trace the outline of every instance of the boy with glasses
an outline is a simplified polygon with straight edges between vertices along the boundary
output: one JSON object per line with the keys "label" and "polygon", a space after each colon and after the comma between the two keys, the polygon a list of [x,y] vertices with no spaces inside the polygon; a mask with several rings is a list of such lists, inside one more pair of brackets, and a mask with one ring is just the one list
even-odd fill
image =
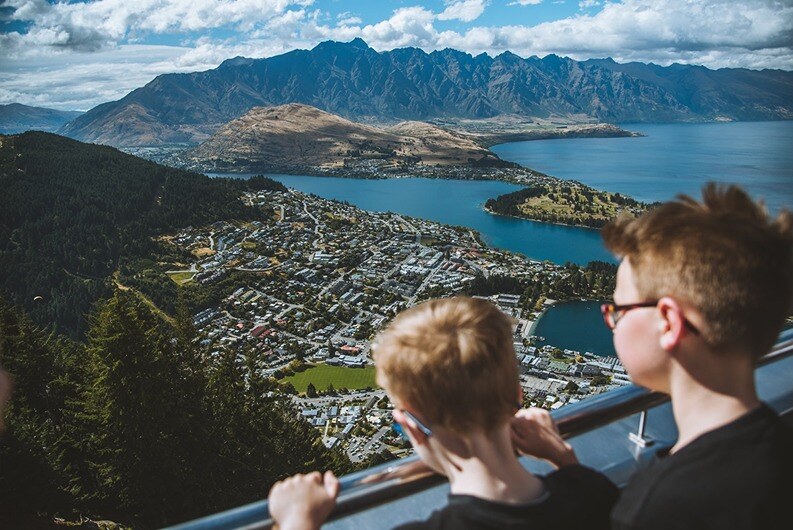
{"label": "boy with glasses", "polygon": [[[377,339],[374,354],[378,384],[386,390],[395,408],[393,415],[424,463],[449,479],[451,492],[448,504],[425,520],[404,525],[402,529],[504,529],[551,528],[555,529],[608,528],[608,513],[616,498],[616,488],[603,476],[579,465],[567,465],[543,478],[532,475],[518,461],[512,445],[510,422],[522,399],[510,319],[488,301],[462,297],[425,302],[400,314]],[[338,491],[338,482],[331,472],[296,476],[275,485],[270,494],[270,512],[283,530],[318,528],[332,511]],[[558,444],[542,455],[556,463],[569,463],[573,454],[567,444]]]}
{"label": "boy with glasses", "polygon": [[[621,258],[613,303],[602,306],[605,323],[613,330],[615,350],[634,383],[670,395],[679,435],[673,448],[657,455],[647,468],[640,471],[626,487],[612,513],[613,529],[759,529],[790,528],[793,520],[787,503],[793,499],[793,433],[771,409],[758,400],[754,382],[755,361],[771,348],[790,310],[793,296],[793,215],[783,211],[774,221],[738,187],[720,188],[712,184],[704,187],[702,203],[685,196],[662,205],[635,219],[622,218],[602,229],[606,246]],[[519,416],[512,427],[518,432],[535,431],[544,427]]]}

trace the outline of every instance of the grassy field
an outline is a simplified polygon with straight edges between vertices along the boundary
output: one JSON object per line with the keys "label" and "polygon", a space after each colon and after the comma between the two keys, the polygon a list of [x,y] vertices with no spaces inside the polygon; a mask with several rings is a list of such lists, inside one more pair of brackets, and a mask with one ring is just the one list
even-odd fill
{"label": "grassy field", "polygon": [[360,389],[368,387],[376,388],[375,369],[372,365],[361,368],[354,368],[321,364],[282,379],[281,382],[291,382],[299,393],[304,393],[309,383],[313,384],[318,391],[325,391],[330,383],[335,388]]}
{"label": "grassy field", "polygon": [[194,272],[179,272],[175,273],[168,273],[168,275],[176,284],[181,286],[191,280],[195,274]]}

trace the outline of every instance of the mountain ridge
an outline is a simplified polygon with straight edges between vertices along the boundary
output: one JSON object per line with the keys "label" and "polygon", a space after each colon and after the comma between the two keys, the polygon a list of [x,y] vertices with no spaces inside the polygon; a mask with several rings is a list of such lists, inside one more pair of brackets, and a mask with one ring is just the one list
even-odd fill
{"label": "mountain ridge", "polygon": [[479,119],[511,114],[544,118],[559,117],[613,122],[642,122],[793,119],[793,73],[777,70],[756,71],[739,69],[712,70],[696,66],[656,66],[595,59],[581,62],[555,55],[522,58],[508,51],[491,58],[487,53],[475,56],[449,48],[428,53],[418,48],[402,48],[379,53],[358,39],[348,43],[325,41],[310,50],[293,50],[281,55],[260,59],[232,58],[211,70],[186,74],[163,74],[117,101],[102,104],[66,125],[60,132],[80,140],[123,146],[163,145],[177,143],[196,144],[206,139],[224,124],[254,107],[301,103],[359,121],[395,121],[446,118]]}
{"label": "mountain ridge", "polygon": [[16,134],[31,130],[39,130],[47,132],[53,132],[84,113],[76,111],[62,111],[55,109],[29,106],[18,103],[0,105],[0,134]]}

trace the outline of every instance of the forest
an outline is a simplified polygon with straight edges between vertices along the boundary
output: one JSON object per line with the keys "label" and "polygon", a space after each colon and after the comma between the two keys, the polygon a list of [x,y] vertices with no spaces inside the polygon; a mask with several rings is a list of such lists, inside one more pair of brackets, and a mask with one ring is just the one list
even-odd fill
{"label": "forest", "polygon": [[30,132],[15,136],[0,136],[0,307],[0,364],[13,375],[14,387],[0,444],[0,520],[25,528],[50,528],[58,518],[71,525],[87,519],[106,519],[137,528],[155,528],[262,499],[273,482],[295,472],[319,468],[345,473],[353,469],[345,454],[325,448],[317,434],[276,391],[273,381],[256,376],[254,370],[241,370],[234,351],[210,360],[194,342],[190,305],[212,296],[212,292],[172,297],[167,320],[133,289],[122,290],[116,282],[137,263],[161,252],[155,236],[189,226],[230,219],[255,221],[268,213],[241,204],[242,191],[263,189],[284,190],[281,184],[261,176],[246,180],[211,179],[201,175],[160,166],[107,147],[84,144],[51,134]]}

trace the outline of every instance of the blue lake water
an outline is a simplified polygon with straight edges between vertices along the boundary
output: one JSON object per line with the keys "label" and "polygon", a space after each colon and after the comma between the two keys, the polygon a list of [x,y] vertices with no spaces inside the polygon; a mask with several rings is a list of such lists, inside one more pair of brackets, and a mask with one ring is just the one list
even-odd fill
{"label": "blue lake water", "polygon": [[576,350],[580,352],[590,352],[602,356],[615,355],[611,331],[605,326],[599,309],[600,303],[589,301],[574,301],[554,305],[545,312],[535,327],[534,334],[546,338],[541,344],[551,344],[559,348]]}
{"label": "blue lake water", "polygon": [[[481,233],[485,241],[491,246],[520,253],[534,259],[551,261],[562,264],[568,261],[583,265],[593,260],[615,261],[603,246],[598,231],[590,229],[550,224],[492,215],[483,210],[483,204],[488,199],[520,189],[517,185],[494,181],[468,181],[415,178],[375,180],[287,175],[267,175],[289,187],[330,199],[345,200],[364,210],[383,212],[389,211],[448,224],[469,227]],[[245,177],[250,175],[229,174],[235,177]]]}
{"label": "blue lake water", "polygon": [[702,184],[708,181],[741,184],[756,198],[762,197],[773,212],[782,207],[793,208],[793,121],[689,124],[625,124],[623,128],[647,135],[639,138],[569,139],[531,141],[498,145],[490,149],[502,158],[557,177],[578,180],[597,189],[626,194],[643,201],[660,201],[670,199],[680,192],[698,197]]}

